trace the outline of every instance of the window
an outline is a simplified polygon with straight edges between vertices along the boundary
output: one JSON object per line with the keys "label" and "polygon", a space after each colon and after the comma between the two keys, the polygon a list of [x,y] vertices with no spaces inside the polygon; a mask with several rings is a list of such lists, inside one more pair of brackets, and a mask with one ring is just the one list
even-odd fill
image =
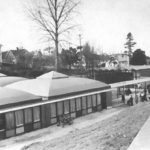
{"label": "window", "polygon": [[76,107],[77,111],[81,110],[81,98],[77,98],[76,101]]}
{"label": "window", "polygon": [[4,114],[0,114],[0,140],[5,138],[5,115]]}
{"label": "window", "polygon": [[25,116],[25,124],[32,123],[32,109],[30,108],[28,108],[24,110]]}
{"label": "window", "polygon": [[63,102],[58,102],[57,105],[57,113],[58,115],[62,115],[63,113]]}
{"label": "window", "polygon": [[86,109],[86,97],[82,97],[82,109]]}
{"label": "window", "polygon": [[36,122],[40,121],[40,107],[33,107],[33,112],[34,122]]}
{"label": "window", "polygon": [[91,96],[92,95],[88,96],[87,97],[87,102],[88,108],[92,106],[92,102],[91,99],[92,101]]}
{"label": "window", "polygon": [[71,112],[75,112],[75,99],[71,99],[70,101],[70,105],[71,109],[70,108]]}
{"label": "window", "polygon": [[56,103],[53,103],[51,104],[50,105],[51,117],[56,117]]}
{"label": "window", "polygon": [[101,95],[99,94],[97,94],[97,105],[100,105],[101,103]]}
{"label": "window", "polygon": [[15,112],[15,116],[16,124],[17,127],[23,125],[23,110],[19,110]]}
{"label": "window", "polygon": [[95,108],[96,104],[96,95],[92,95],[92,104]]}
{"label": "window", "polygon": [[69,100],[65,101],[64,102],[64,114],[68,114],[69,112]]}
{"label": "window", "polygon": [[16,128],[15,127],[14,117],[14,113],[12,112],[8,112],[10,113],[6,113],[5,118],[6,116],[6,129],[8,130]]}
{"label": "window", "polygon": [[5,115],[4,114],[0,114],[0,130],[5,129]]}

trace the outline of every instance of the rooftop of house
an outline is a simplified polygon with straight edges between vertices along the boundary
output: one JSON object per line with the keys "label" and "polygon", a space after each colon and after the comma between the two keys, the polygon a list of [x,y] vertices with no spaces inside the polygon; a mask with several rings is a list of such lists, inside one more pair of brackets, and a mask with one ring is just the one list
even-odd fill
{"label": "rooftop of house", "polygon": [[18,49],[18,48],[15,50],[11,50],[2,52],[2,56],[3,58],[8,57],[6,56],[10,53],[8,52],[12,52],[14,56],[22,55],[26,53],[27,53],[29,52],[25,49]]}

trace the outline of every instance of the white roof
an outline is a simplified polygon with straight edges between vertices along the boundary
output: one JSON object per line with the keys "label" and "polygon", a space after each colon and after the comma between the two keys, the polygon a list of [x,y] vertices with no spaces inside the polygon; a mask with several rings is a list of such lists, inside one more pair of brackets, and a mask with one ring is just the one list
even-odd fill
{"label": "white roof", "polygon": [[38,77],[37,78],[37,79],[42,78],[43,78],[46,79],[44,78],[53,79],[66,78],[70,77],[69,76],[64,74],[53,71],[46,73]]}
{"label": "white roof", "polygon": [[1,73],[0,72],[0,77],[2,77],[7,76],[5,74]]}
{"label": "white roof", "polygon": [[35,79],[25,80],[27,81],[22,81],[7,85],[7,87],[20,90],[31,93],[38,96],[47,97],[52,97],[59,96],[70,95],[89,91],[98,90],[102,90],[110,88],[110,86],[106,84],[99,81],[89,79],[85,78],[69,77],[66,75],[59,73],[55,72],[45,74]]}
{"label": "white roof", "polygon": [[49,91],[51,84],[51,80],[49,79],[29,79],[29,80],[17,82],[12,84],[7,85],[6,87],[8,87],[14,89],[20,90],[31,93],[32,94],[45,97],[48,97],[50,93],[50,89]]}
{"label": "white roof", "polygon": [[13,83],[25,80],[27,80],[27,78],[19,77],[11,76],[8,76],[4,77],[0,77],[0,87],[3,87]]}

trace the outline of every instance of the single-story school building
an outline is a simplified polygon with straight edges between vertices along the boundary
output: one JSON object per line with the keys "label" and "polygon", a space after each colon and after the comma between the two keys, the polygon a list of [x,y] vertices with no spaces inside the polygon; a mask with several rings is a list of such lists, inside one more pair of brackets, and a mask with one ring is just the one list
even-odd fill
{"label": "single-story school building", "polygon": [[57,123],[59,116],[63,114],[68,114],[72,117],[76,118],[93,112],[100,111],[107,108],[111,106],[111,100],[112,102],[111,94],[111,90],[110,86],[104,83],[90,79],[74,77],[69,76],[59,73],[53,71],[43,75],[35,79],[24,80],[12,83],[4,87],[0,87],[0,95],[2,95],[0,98],[0,139],[8,138],[14,136],[49,126]]}

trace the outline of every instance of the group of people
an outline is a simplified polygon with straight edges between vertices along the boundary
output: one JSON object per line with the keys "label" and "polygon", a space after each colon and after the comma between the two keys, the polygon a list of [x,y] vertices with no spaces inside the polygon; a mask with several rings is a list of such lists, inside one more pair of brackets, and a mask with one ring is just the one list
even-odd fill
{"label": "group of people", "polygon": [[[133,106],[134,104],[134,100],[135,100],[136,105],[139,101],[139,97],[141,102],[148,101],[147,98],[146,89],[144,89],[144,90],[141,94],[140,92],[140,96],[139,96],[136,94],[134,99],[133,98],[132,93],[130,89],[127,89],[125,92],[125,94],[122,94],[122,102],[125,103],[129,106]],[[125,96],[125,95],[129,95],[130,97],[127,101],[126,103]]]}

